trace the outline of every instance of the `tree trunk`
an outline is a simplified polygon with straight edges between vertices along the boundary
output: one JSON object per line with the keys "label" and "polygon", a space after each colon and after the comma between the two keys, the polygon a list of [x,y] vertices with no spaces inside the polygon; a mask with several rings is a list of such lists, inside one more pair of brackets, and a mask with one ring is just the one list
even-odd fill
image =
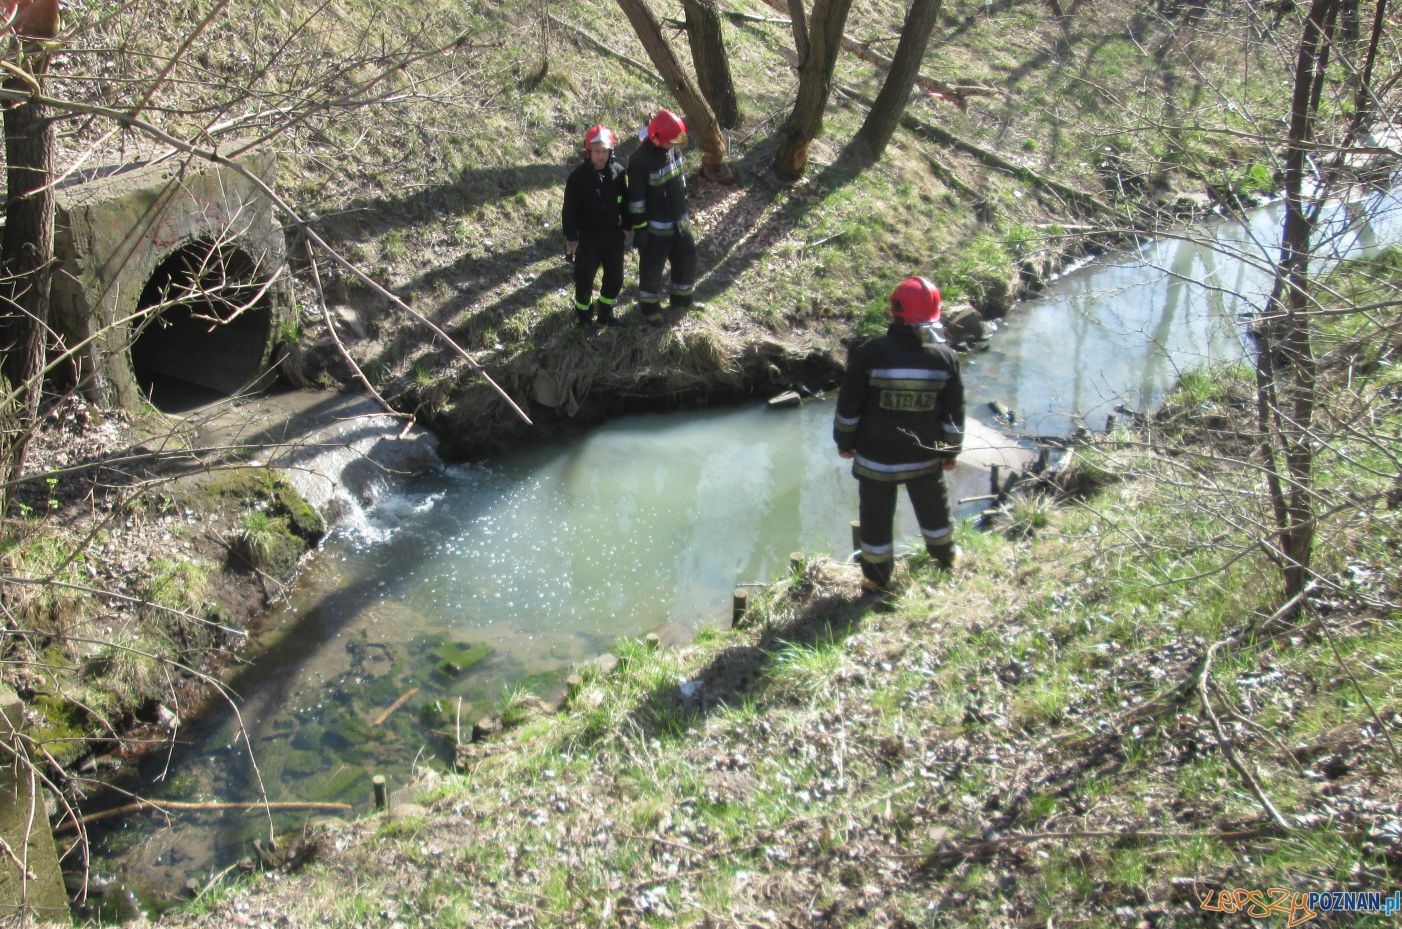
{"label": "tree trunk", "polygon": [[[917,74],[916,85],[925,91],[939,95],[962,110],[966,107],[966,97],[975,95],[986,96],[1002,93],[997,88],[990,84],[980,82],[952,84],[932,78],[923,74]],[[889,71],[893,64],[892,60],[874,49],[844,35],[841,40],[842,48],[847,51],[885,71]],[[789,12],[791,23],[802,23],[802,4],[797,0],[775,0],[761,0],[769,7],[780,13]],[[807,45],[807,32],[795,24],[795,48],[798,62],[805,59]],[[801,17],[797,21],[794,16]]]}
{"label": "tree trunk", "polygon": [[[6,433],[8,447],[3,450],[5,479],[13,479],[21,473],[31,427],[38,421],[49,319],[49,287],[52,274],[53,248],[54,194],[50,184],[54,159],[54,131],[43,105],[31,99],[6,108],[3,119],[7,165],[6,225],[0,243],[0,263],[4,281],[0,291],[0,367],[15,391],[20,428]],[[33,81],[41,82],[47,66],[46,55],[40,54],[27,61]],[[5,81],[6,90],[31,91],[34,85],[17,75]]]}
{"label": "tree trunk", "polygon": [[773,162],[774,170],[781,180],[793,182],[803,175],[807,163],[809,146],[822,127],[822,119],[830,94],[832,77],[847,17],[852,0],[816,0],[809,21],[812,27],[807,34],[807,55],[800,58],[798,92],[793,111],[781,130],[778,148]]}
{"label": "tree trunk", "polygon": [[[1360,133],[1370,130],[1373,122],[1373,97],[1372,92],[1373,78],[1382,38],[1387,28],[1387,0],[1377,0],[1371,34],[1363,68],[1355,90],[1354,114],[1347,139],[1350,145],[1358,140]],[[1352,4],[1357,15],[1356,0],[1352,0]]]}
{"label": "tree trunk", "polygon": [[913,0],[906,17],[897,49],[885,81],[866,119],[855,137],[855,142],[864,157],[872,163],[880,159],[905,110],[931,34],[942,5],[942,0]]}
{"label": "tree trunk", "polygon": [[1313,485],[1313,427],[1316,398],[1317,365],[1311,342],[1309,261],[1314,219],[1305,202],[1306,168],[1313,141],[1339,0],[1312,0],[1300,43],[1284,165],[1285,218],[1273,292],[1257,334],[1261,344],[1257,362],[1258,403],[1263,429],[1263,449],[1273,509],[1276,518],[1286,597],[1301,595],[1308,583],[1314,538]]}
{"label": "tree trunk", "polygon": [[724,164],[727,151],[725,138],[710,106],[689,76],[663,34],[659,22],[643,0],[618,0],[659,74],[679,102],[687,121],[688,135],[694,139],[702,154],[702,167],[707,177],[723,179],[731,174]]}
{"label": "tree trunk", "polygon": [[686,29],[700,88],[712,108],[721,128],[734,129],[739,125],[741,116],[723,38],[721,18],[715,0],[683,0],[686,19]]}

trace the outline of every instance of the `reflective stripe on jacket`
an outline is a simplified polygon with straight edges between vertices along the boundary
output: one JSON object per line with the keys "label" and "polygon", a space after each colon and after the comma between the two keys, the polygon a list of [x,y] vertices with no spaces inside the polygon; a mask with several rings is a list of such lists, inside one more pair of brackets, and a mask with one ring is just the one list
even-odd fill
{"label": "reflective stripe on jacket", "polygon": [[856,347],[849,354],[847,371],[839,393],[834,419],[834,440],[841,451],[854,451],[853,474],[860,477],[899,482],[940,470],[944,461],[957,455],[962,447],[964,416],[963,389],[957,354],[946,344],[924,345],[913,327],[892,324],[886,335]]}
{"label": "reflective stripe on jacket", "polygon": [[680,149],[675,147],[659,147],[649,140],[644,140],[630,158],[628,164],[628,216],[634,229],[645,229],[651,234],[670,235],[679,229],[685,231],[690,229],[686,197],[686,185],[683,170],[683,158]]}

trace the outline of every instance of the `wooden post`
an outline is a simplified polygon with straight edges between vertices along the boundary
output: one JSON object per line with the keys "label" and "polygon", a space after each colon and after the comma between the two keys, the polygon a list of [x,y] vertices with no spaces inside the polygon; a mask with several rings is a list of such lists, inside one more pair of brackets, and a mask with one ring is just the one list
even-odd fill
{"label": "wooden post", "polygon": [[744,588],[736,588],[733,592],[732,619],[732,628],[738,628],[742,622],[748,607],[748,590]]}
{"label": "wooden post", "polygon": [[801,572],[803,568],[804,558],[802,552],[792,552],[789,557],[789,564],[791,572],[796,574]]}
{"label": "wooden post", "polygon": [[990,475],[990,494],[996,497],[1000,494],[1000,473],[1001,467],[995,464],[991,466]]}
{"label": "wooden post", "polygon": [[660,646],[660,637],[655,633],[648,633],[644,640],[645,646],[648,651],[656,651]]}
{"label": "wooden post", "polygon": [[861,547],[860,520],[852,520],[849,524],[851,532],[851,546],[853,551],[859,551]]}
{"label": "wooden post", "polygon": [[388,810],[389,800],[389,794],[386,779],[383,775],[374,775],[372,779],[372,783],[375,807],[377,811],[383,812]]}

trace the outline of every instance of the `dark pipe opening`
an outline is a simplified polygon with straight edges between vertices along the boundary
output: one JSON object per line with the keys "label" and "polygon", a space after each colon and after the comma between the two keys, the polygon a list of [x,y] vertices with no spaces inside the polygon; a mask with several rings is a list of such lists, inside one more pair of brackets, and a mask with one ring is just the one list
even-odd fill
{"label": "dark pipe opening", "polygon": [[130,355],[139,387],[157,408],[167,412],[180,412],[228,397],[257,386],[265,378],[264,355],[271,336],[272,310],[267,285],[269,280],[248,253],[234,245],[196,239],[174,251],[156,268],[141,294]]}

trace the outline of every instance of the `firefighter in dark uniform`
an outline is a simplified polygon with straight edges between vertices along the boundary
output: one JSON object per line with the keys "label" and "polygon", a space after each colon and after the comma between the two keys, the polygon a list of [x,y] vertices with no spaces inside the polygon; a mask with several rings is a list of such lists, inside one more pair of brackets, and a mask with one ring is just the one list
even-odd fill
{"label": "firefighter in dark uniform", "polygon": [[691,307],[697,267],[697,251],[688,214],[682,152],[687,139],[685,122],[679,114],[663,109],[654,115],[645,128],[643,141],[628,161],[629,212],[639,253],[639,303],[644,319],[655,325],[664,325],[661,303],[664,293],[663,268],[670,263],[670,282],[666,289],[670,307],[684,311]]}
{"label": "firefighter in dark uniform", "polygon": [[[624,254],[634,235],[625,217],[625,204],[627,197],[627,177],[624,165],[612,156],[617,143],[614,133],[602,124],[587,129],[584,139],[584,160],[568,177],[565,188],[562,222],[567,255],[574,263],[575,305],[576,318],[581,326],[588,327],[596,322],[602,326],[617,325],[613,312],[623,281]],[[592,299],[595,278],[602,265],[603,275],[598,300]]]}
{"label": "firefighter in dark uniform", "polygon": [[834,436],[840,457],[853,460],[852,473],[858,479],[861,557],[864,591],[879,592],[888,586],[893,571],[893,524],[898,486],[906,485],[927,550],[936,566],[952,570],[956,555],[944,472],[953,469],[962,445],[964,417],[963,389],[957,355],[939,334],[940,298],[938,287],[923,277],[910,277],[897,286],[890,296],[891,323],[886,334],[851,350],[835,413]]}

